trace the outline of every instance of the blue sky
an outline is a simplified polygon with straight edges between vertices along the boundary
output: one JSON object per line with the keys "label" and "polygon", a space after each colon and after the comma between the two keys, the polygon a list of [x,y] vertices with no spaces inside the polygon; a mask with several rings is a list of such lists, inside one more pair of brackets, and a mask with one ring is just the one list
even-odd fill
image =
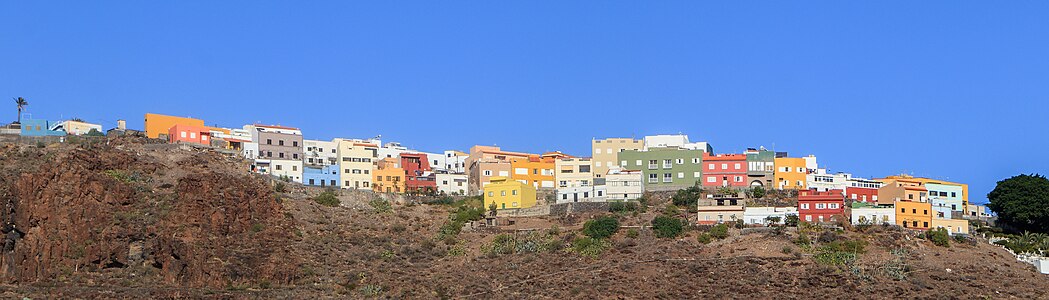
{"label": "blue sky", "polygon": [[[27,97],[32,117],[53,119],[78,117],[113,127],[116,119],[126,118],[132,128],[140,128],[145,111],[202,118],[210,125],[238,127],[246,123],[261,122],[301,127],[308,139],[377,136],[425,150],[465,149],[474,144],[496,144],[508,150],[536,152],[554,150],[588,156],[590,139],[680,132],[712,143],[717,152],[739,152],[748,147],[764,146],[796,156],[816,154],[822,166],[867,178],[903,172],[971,183],[971,200],[981,203],[996,181],[1020,173],[1049,173],[1049,161],[1043,154],[1049,146],[1049,17],[1049,2],[901,1],[815,1],[637,2],[498,1],[452,2],[378,1],[374,4],[345,1],[178,1],[68,2],[5,1],[0,6],[0,97]],[[15,118],[15,108],[9,103],[9,119]]]}

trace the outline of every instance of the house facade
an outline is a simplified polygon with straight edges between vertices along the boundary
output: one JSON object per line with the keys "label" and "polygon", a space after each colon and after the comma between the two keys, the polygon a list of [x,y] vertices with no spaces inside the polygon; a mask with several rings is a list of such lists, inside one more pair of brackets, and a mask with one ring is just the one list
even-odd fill
{"label": "house facade", "polygon": [[258,144],[258,154],[254,164],[256,171],[279,177],[285,177],[295,182],[302,183],[303,164],[302,159],[302,143],[303,139],[301,131],[296,128],[272,125],[255,124],[251,126],[252,141]]}
{"label": "house facade", "polygon": [[605,185],[607,200],[612,201],[620,201],[635,200],[640,198],[644,195],[643,176],[642,170],[627,170],[616,167],[608,170],[605,176]]}
{"label": "house facade", "polygon": [[405,174],[404,169],[400,167],[398,159],[394,158],[381,158],[376,164],[376,168],[371,171],[372,175],[371,186],[373,191],[383,193],[404,193],[406,189],[405,180]]}
{"label": "house facade", "polygon": [[158,138],[163,134],[168,134],[170,127],[177,125],[183,125],[205,127],[204,120],[192,118],[171,116],[151,113],[146,113],[144,119],[144,125],[147,138]]}
{"label": "house facade", "polygon": [[791,189],[800,190],[807,189],[806,180],[807,182],[807,174],[816,170],[816,157],[811,155],[807,158],[776,157],[774,160],[775,171],[773,175],[776,182],[776,188],[781,189]]}
{"label": "house facade", "polygon": [[335,188],[340,186],[339,165],[329,165],[320,167],[307,165],[303,168],[303,184],[312,186],[329,187]]}
{"label": "house facade", "polygon": [[510,165],[512,170],[511,175],[511,179],[528,184],[536,188],[547,188],[551,189],[555,188],[555,174],[554,170],[556,157],[548,156],[543,156],[533,155],[526,158],[514,158],[510,159]]}
{"label": "house facade", "polygon": [[806,222],[817,223],[830,222],[836,219],[844,220],[844,197],[841,190],[836,190],[822,191],[811,189],[799,191],[798,200],[798,211],[800,220]]}
{"label": "house facade", "polygon": [[599,178],[603,177],[611,167],[618,166],[620,160],[617,153],[627,150],[633,150],[638,151],[643,150],[644,146],[643,140],[628,138],[609,138],[607,139],[592,139],[592,160],[594,177]]}
{"label": "house facade", "polygon": [[207,127],[177,124],[168,129],[168,139],[170,143],[185,143],[209,146],[211,145],[211,132]]}
{"label": "house facade", "polygon": [[526,159],[535,154],[516,152],[502,151],[499,147],[476,145],[470,148],[470,152],[466,159],[467,172],[469,175],[469,195],[481,195],[482,190],[490,181],[491,177],[499,177],[510,178],[510,174],[511,168],[510,163],[511,159]]}
{"label": "house facade", "polygon": [[50,130],[50,122],[44,119],[22,119],[21,126],[20,135],[30,137],[55,136],[64,136],[67,134],[62,131]]}
{"label": "house facade", "polygon": [[877,205],[861,202],[853,202],[851,209],[851,224],[856,225],[893,225],[897,224],[895,220],[896,215],[894,206]]}
{"label": "house facade", "polygon": [[922,230],[929,229],[932,223],[933,215],[933,211],[930,203],[926,202],[909,201],[901,200],[896,200],[895,206],[897,224],[905,228]]}
{"label": "house facade", "polygon": [[697,215],[697,224],[708,225],[729,222],[734,222],[738,219],[743,219],[745,214],[746,200],[740,197],[715,197],[711,198],[702,198],[698,200],[697,206],[698,210]]}
{"label": "house facade", "polygon": [[926,182],[925,186],[928,191],[928,197],[935,210],[940,213],[938,217],[951,219],[954,214],[960,215],[964,213],[965,202],[962,197],[963,193],[963,188],[958,185],[950,185],[937,182]]}
{"label": "house facade", "polygon": [[707,187],[715,188],[718,187],[748,187],[747,172],[747,164],[746,155],[742,154],[718,154],[716,155],[705,155],[702,159],[702,169],[703,175],[702,186]]}
{"label": "house facade", "polygon": [[436,193],[437,189],[436,178],[431,167],[430,162],[427,155],[422,153],[400,153],[400,164],[405,173],[405,184],[406,192],[421,194],[427,194]]}
{"label": "house facade", "polygon": [[335,139],[338,143],[337,150],[339,167],[340,171],[341,187],[345,189],[355,189],[374,190],[371,186],[373,178],[372,172],[377,163],[378,148],[377,144],[365,140],[349,139]]}
{"label": "house facade", "polygon": [[879,181],[860,178],[851,177],[846,180],[846,185],[845,192],[846,198],[852,199],[854,201],[868,203],[877,203],[878,199],[878,191],[884,183]]}
{"label": "house facade", "polygon": [[643,151],[647,151],[651,148],[680,148],[690,150],[699,150],[709,154],[713,153],[713,148],[708,142],[690,142],[687,135],[679,134],[674,134],[672,135],[655,135],[645,136],[643,139]]}
{"label": "house facade", "polygon": [[536,190],[532,185],[523,183],[504,177],[497,176],[490,179],[489,183],[484,189],[484,208],[488,209],[489,205],[494,204],[497,209],[512,209],[529,208],[537,205],[537,195]]}
{"label": "house facade", "polygon": [[585,158],[567,157],[555,159],[554,165],[556,188],[581,187],[588,187],[594,185],[594,172],[591,158]]}
{"label": "house facade", "polygon": [[778,218],[778,221],[772,224],[784,224],[785,220],[788,215],[798,215],[797,207],[746,207],[744,213],[743,217],[745,224],[752,225],[762,225],[769,224],[769,218]]}
{"label": "house facade", "polygon": [[776,156],[775,152],[767,150],[762,147],[758,149],[749,148],[744,152],[747,164],[747,181],[749,186],[754,187],[775,188],[775,160]]}
{"label": "house facade", "polygon": [[52,124],[51,130],[62,131],[66,132],[69,135],[83,135],[88,134],[91,130],[95,130],[99,134],[103,133],[101,124],[94,124],[81,121],[71,120],[62,121]]}
{"label": "house facade", "polygon": [[468,179],[466,174],[442,173],[435,173],[435,181],[438,192],[447,195],[466,195],[468,188]]}
{"label": "house facade", "polygon": [[556,189],[556,203],[588,202],[603,202],[607,201],[606,192],[606,186],[603,185],[599,186],[578,186],[559,188]]}
{"label": "house facade", "polygon": [[949,235],[960,235],[958,234],[966,235],[970,234],[968,220],[960,219],[938,218],[932,218],[932,228],[943,228],[947,231]]}
{"label": "house facade", "polygon": [[702,177],[702,150],[692,150],[680,148],[648,148],[648,151],[626,150],[618,153],[621,169],[642,170],[644,181],[644,187],[645,191],[675,190],[689,187],[695,185]]}
{"label": "house facade", "polygon": [[338,141],[303,140],[303,151],[304,165],[314,167],[321,167],[333,165],[338,165]]}

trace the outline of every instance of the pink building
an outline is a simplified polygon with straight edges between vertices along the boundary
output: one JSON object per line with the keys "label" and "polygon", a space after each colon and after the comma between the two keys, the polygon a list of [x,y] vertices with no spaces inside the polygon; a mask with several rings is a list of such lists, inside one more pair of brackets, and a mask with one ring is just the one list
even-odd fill
{"label": "pink building", "polygon": [[170,143],[182,142],[187,143],[192,143],[204,145],[210,145],[211,141],[211,134],[209,128],[198,126],[177,124],[168,129],[168,135]]}
{"label": "pink building", "polygon": [[837,218],[844,221],[845,210],[844,203],[844,197],[841,189],[836,189],[825,191],[819,191],[812,189],[807,190],[800,190],[798,197],[798,212],[800,220],[805,222],[816,223],[829,222]]}
{"label": "pink building", "polygon": [[747,174],[748,166],[745,154],[724,154],[710,155],[705,152],[702,161],[703,165],[702,170],[702,183],[704,187],[748,187]]}

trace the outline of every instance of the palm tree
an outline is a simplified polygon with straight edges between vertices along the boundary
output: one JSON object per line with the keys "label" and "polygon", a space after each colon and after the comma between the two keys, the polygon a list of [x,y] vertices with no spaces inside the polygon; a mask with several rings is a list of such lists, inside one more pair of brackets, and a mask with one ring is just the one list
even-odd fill
{"label": "palm tree", "polygon": [[24,109],[28,104],[28,102],[22,97],[16,97],[18,98],[13,98],[15,101],[17,106],[18,112],[18,119],[17,123],[20,124],[21,116],[22,112]]}

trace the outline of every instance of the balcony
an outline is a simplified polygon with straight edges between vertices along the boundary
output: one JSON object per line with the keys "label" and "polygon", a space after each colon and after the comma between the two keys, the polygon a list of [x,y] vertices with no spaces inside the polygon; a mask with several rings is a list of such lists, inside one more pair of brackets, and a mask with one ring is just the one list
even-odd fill
{"label": "balcony", "polygon": [[651,170],[658,169],[658,164],[649,164],[647,168]]}

